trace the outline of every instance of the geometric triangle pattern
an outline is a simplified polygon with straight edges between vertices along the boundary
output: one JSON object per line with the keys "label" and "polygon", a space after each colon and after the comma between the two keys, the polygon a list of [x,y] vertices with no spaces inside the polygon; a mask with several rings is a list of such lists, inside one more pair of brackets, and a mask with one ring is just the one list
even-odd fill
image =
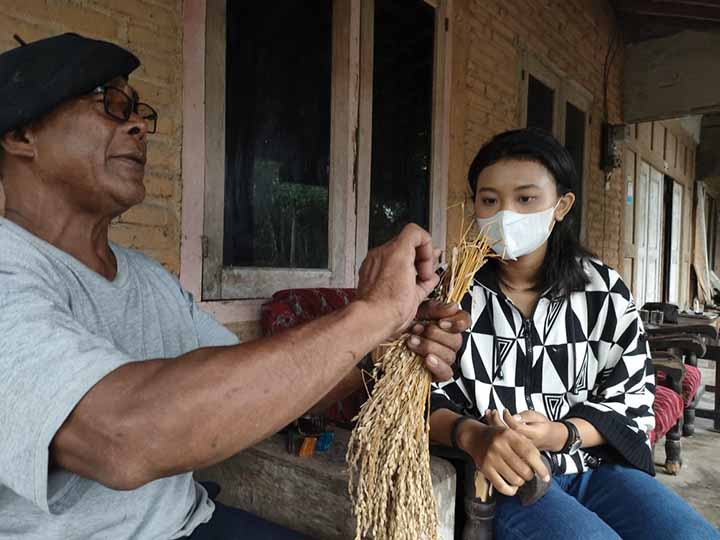
{"label": "geometric triangle pattern", "polygon": [[561,413],[564,401],[564,394],[543,394],[543,399],[545,411],[547,411],[547,416],[551,421],[555,421],[561,418]]}
{"label": "geometric triangle pattern", "polygon": [[[526,319],[498,287],[497,282],[481,270],[461,305],[470,310],[472,324],[458,356],[452,380],[432,384],[432,409],[448,408],[481,418],[488,409],[501,411],[508,409],[512,414],[534,409],[553,421],[566,417],[584,417],[599,430],[618,453],[636,459],[638,444],[650,451],[647,434],[654,426],[653,404],[655,383],[650,363],[648,346],[634,300],[617,272],[598,261],[585,260],[588,283],[585,290],[562,296],[541,295],[531,319]],[[599,460],[581,451],[572,456],[556,456],[562,473],[580,472]]]}

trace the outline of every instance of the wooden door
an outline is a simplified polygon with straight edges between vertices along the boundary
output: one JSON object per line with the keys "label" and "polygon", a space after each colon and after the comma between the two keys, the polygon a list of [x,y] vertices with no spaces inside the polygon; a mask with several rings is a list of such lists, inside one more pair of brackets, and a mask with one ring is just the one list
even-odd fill
{"label": "wooden door", "polygon": [[637,153],[629,149],[626,149],[623,163],[625,179],[625,192],[626,194],[624,216],[624,238],[623,242],[624,246],[623,255],[623,279],[630,290],[636,295],[635,282],[635,274],[634,269],[637,256],[637,250],[635,242],[635,209],[636,199],[635,195],[636,181]]}
{"label": "wooden door", "polygon": [[650,167],[645,161],[640,161],[638,168],[637,180],[635,188],[635,202],[634,207],[635,211],[634,228],[635,250],[634,273],[634,289],[637,305],[642,306],[645,302],[645,297],[647,266],[648,192],[650,177]]}
{"label": "wooden door", "polygon": [[673,182],[672,191],[672,201],[670,223],[669,263],[668,302],[676,304],[680,303],[680,277],[681,249],[683,205],[683,186],[677,182]]}
{"label": "wooden door", "polygon": [[647,231],[647,244],[645,289],[644,302],[650,302],[662,301],[662,263],[663,187],[663,174],[650,166],[650,172],[648,188]]}

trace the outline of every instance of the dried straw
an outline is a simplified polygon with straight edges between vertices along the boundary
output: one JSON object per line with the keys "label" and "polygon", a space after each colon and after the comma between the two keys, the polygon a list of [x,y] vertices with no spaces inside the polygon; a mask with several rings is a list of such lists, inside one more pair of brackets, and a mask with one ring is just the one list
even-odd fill
{"label": "dried straw", "polygon": [[[377,361],[372,374],[376,381],[372,394],[360,410],[348,447],[347,460],[350,466],[350,482],[349,489],[357,519],[356,540],[437,540],[437,514],[430,473],[429,434],[429,403],[431,376],[424,366],[422,358],[409,350],[406,345],[407,335],[403,335],[391,344]],[[439,298],[449,302],[458,303],[469,289],[475,274],[491,254],[491,247],[483,233],[470,233],[471,227],[467,229],[460,244],[452,250],[450,264],[441,277],[437,290]]]}

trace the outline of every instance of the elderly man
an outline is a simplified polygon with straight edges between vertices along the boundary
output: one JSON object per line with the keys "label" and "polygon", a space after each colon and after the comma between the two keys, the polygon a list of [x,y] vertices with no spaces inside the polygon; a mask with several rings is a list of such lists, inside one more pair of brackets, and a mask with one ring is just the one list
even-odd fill
{"label": "elderly man", "polygon": [[[358,360],[383,341],[410,326],[421,303],[438,281],[433,271],[436,256],[427,232],[410,225],[395,239],[371,252],[361,268],[357,301],[331,315],[273,338],[238,344],[236,337],[198,308],[172,275],[143,255],[108,242],[110,221],[143,200],[147,136],[155,130],[157,116],[151,107],[142,103],[126,78],[140,63],[132,54],[112,44],[66,33],[0,54],[0,172],[6,196],[5,218],[0,220],[0,538],[41,539],[299,538],[296,534],[210,500],[204,488],[193,481],[192,471],[218,462],[263,439],[308,410],[351,374]],[[421,316],[441,321],[439,325],[415,325],[413,343],[436,378],[446,378],[470,318],[456,307],[429,303]]]}

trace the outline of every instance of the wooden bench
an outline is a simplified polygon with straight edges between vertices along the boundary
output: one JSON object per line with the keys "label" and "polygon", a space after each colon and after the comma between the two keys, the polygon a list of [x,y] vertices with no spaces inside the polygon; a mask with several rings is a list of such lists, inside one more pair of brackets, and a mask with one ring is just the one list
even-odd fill
{"label": "wooden bench", "polygon": [[[237,507],[271,521],[301,532],[314,540],[347,540],[355,537],[355,521],[348,492],[348,474],[345,456],[349,432],[337,429],[334,443],[329,451],[309,458],[299,458],[286,452],[284,435],[276,435],[214,467],[195,473],[198,480],[217,482],[223,488],[218,499],[223,503]],[[433,489],[438,507],[439,521],[438,536],[440,540],[453,540],[455,518],[456,471],[448,461],[432,456],[431,461]]]}

